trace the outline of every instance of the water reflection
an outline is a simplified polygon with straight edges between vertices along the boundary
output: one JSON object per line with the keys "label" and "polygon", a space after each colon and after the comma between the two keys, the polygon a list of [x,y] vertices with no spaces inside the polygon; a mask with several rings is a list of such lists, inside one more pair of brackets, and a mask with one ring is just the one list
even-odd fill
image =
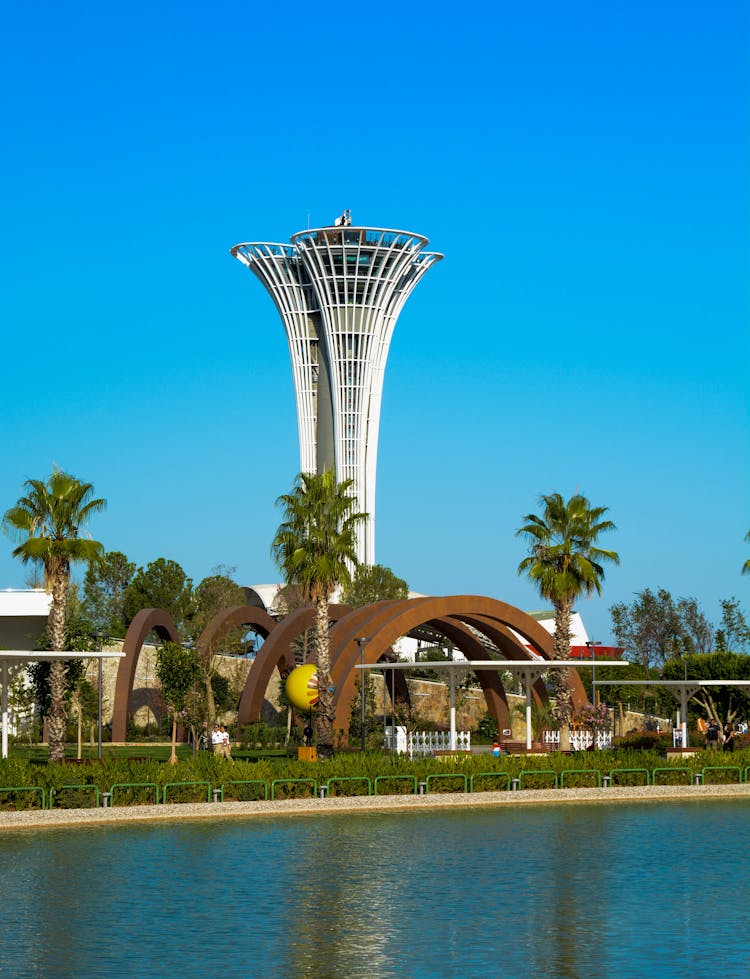
{"label": "water reflection", "polygon": [[750,974],[743,891],[750,869],[746,802],[703,802],[687,804],[609,805],[424,813],[364,814],[223,823],[83,829],[0,835],[0,882],[6,924],[0,974],[49,977],[203,975],[326,977],[578,976],[697,975],[721,963],[723,979]]}

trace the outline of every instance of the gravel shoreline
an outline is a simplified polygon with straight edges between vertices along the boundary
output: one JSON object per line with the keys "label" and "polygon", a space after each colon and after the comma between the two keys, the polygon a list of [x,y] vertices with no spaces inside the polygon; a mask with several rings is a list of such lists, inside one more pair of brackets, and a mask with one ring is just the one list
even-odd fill
{"label": "gravel shoreline", "polygon": [[653,802],[740,798],[750,801],[750,784],[729,785],[653,786],[505,791],[468,794],[438,794],[418,796],[365,796],[321,799],[317,798],[248,802],[183,803],[91,809],[59,810],[34,810],[18,812],[0,812],[0,831],[149,822],[168,822],[189,819],[227,819],[311,815],[331,813],[429,810],[582,803]]}

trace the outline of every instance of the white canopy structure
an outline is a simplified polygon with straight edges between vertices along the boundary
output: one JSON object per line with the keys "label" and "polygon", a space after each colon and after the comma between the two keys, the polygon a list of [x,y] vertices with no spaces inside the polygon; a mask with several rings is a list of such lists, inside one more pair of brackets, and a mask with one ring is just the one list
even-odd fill
{"label": "white canopy structure", "polygon": [[355,670],[379,670],[384,672],[424,667],[440,672],[448,672],[449,677],[450,739],[451,749],[455,751],[456,739],[455,706],[455,671],[460,670],[496,670],[500,672],[508,672],[524,683],[525,692],[526,736],[526,746],[529,751],[532,746],[531,702],[531,688],[538,679],[551,669],[575,669],[605,666],[626,667],[630,665],[628,661],[612,660],[599,660],[595,663],[566,660],[547,660],[539,658],[531,660],[523,660],[443,661],[418,664],[411,662],[365,664],[355,664]]}
{"label": "white canopy structure", "polygon": [[635,680],[613,681],[597,681],[595,686],[610,685],[653,686],[666,688],[680,703],[680,715],[678,723],[682,732],[682,746],[688,748],[687,711],[688,701],[703,688],[710,687],[733,686],[750,686],[750,680],[721,679],[717,680],[698,680],[684,679],[682,680]]}
{"label": "white canopy structure", "polygon": [[101,750],[101,692],[102,688],[101,661],[105,658],[121,658],[125,653],[107,650],[81,651],[62,651],[0,650],[0,679],[2,710],[2,745],[1,758],[8,758],[8,692],[11,679],[21,670],[25,669],[29,663],[62,660],[86,660],[95,659],[99,661],[99,745]]}

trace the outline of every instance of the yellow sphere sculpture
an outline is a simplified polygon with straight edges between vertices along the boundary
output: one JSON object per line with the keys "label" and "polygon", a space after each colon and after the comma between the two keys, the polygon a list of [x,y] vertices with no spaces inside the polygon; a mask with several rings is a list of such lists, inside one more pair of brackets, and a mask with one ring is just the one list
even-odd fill
{"label": "yellow sphere sculpture", "polygon": [[318,683],[317,668],[314,664],[308,663],[297,667],[290,673],[286,680],[285,687],[286,694],[289,700],[294,706],[303,711],[310,712],[318,703]]}

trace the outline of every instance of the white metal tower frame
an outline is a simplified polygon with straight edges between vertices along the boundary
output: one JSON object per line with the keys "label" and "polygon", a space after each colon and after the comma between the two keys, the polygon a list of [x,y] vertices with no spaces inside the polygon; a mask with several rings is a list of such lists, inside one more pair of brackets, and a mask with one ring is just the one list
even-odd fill
{"label": "white metal tower frame", "polygon": [[337,481],[351,478],[360,509],[369,514],[358,544],[358,558],[366,564],[375,564],[375,488],[380,413],[385,366],[396,321],[410,293],[425,273],[443,255],[424,251],[429,239],[412,233],[390,229],[336,226],[308,230],[291,235],[291,245],[271,243],[247,243],[234,246],[230,251],[258,277],[272,297],[285,327],[291,356],[297,404],[301,471],[313,472],[318,470],[318,382],[322,358],[330,384],[334,461]]}

